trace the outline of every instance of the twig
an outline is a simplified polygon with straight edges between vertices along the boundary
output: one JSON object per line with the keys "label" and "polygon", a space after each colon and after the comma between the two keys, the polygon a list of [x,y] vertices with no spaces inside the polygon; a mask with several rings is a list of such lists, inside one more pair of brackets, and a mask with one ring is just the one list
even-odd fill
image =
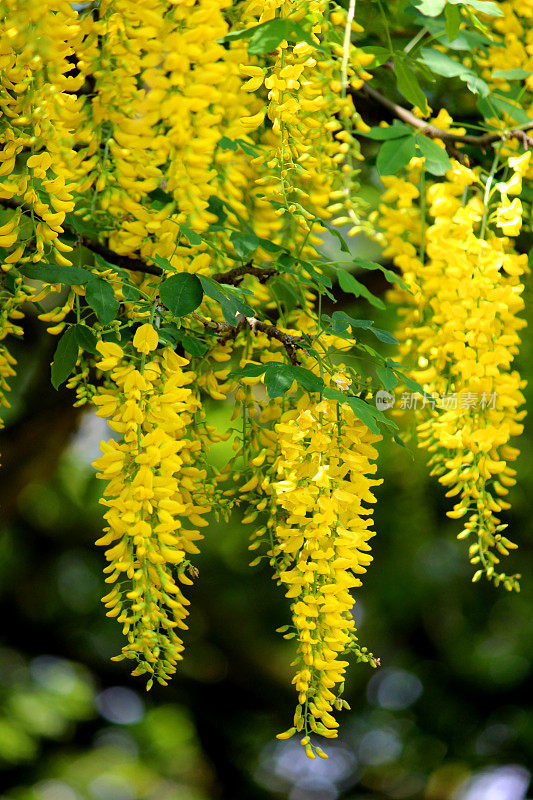
{"label": "twig", "polygon": [[308,343],[299,336],[293,336],[283,331],[269,323],[261,321],[254,317],[246,317],[240,314],[236,314],[237,324],[234,326],[227,322],[217,322],[203,317],[194,311],[191,316],[192,316],[207,328],[215,331],[220,334],[224,334],[218,341],[223,344],[230,339],[235,338],[245,325],[249,327],[255,334],[258,331],[265,333],[270,339],[274,339],[280,342],[284,346],[290,361],[294,365],[300,365],[296,352],[299,349],[306,351]]}
{"label": "twig", "polygon": [[[62,225],[64,231],[75,237],[76,243],[105,259],[109,264],[135,272],[139,272],[160,277],[165,273],[160,267],[148,263],[142,258],[135,256],[120,255],[101,243],[81,234],[73,227],[64,221]],[[244,265],[222,273],[216,273],[212,277],[215,281],[231,285],[238,285],[246,275],[253,275],[258,278],[261,283],[264,283],[277,272],[274,268],[259,268],[254,266],[251,261]],[[0,205],[6,208],[17,209],[23,204],[7,199],[0,199]]]}
{"label": "twig", "polygon": [[[82,245],[87,249],[105,259],[109,264],[133,271],[159,276],[163,275],[163,270],[155,265],[149,264],[142,259],[137,257],[121,255],[116,253],[104,245],[80,233],[72,226],[67,223],[63,222],[62,226],[64,231],[70,234],[76,239],[76,243]],[[0,206],[7,208],[16,209],[25,204],[8,199],[0,199]]]}
{"label": "twig", "polygon": [[149,264],[143,260],[135,257],[125,256],[117,254],[105,246],[93,240],[88,240],[86,237],[80,236],[80,243],[94,253],[101,256],[109,263],[131,271],[144,273],[156,276],[163,276],[163,270],[155,265]]}
{"label": "twig", "polygon": [[399,119],[419,130],[425,135],[433,139],[437,138],[442,140],[446,143],[461,143],[483,148],[498,141],[511,138],[519,139],[526,149],[533,146],[533,138],[527,135],[526,130],[533,129],[533,122],[529,122],[515,129],[499,132],[482,134],[478,136],[458,133],[441,129],[415,116],[412,112],[387,98],[371,86],[365,84],[363,88],[356,93],[361,94],[366,94],[388,110]]}
{"label": "twig", "polygon": [[254,267],[253,262],[249,262],[242,266],[234,268],[226,272],[213,274],[212,278],[218,282],[230,285],[237,285],[241,282],[245,275],[252,275],[258,278],[261,283],[265,283],[271,277],[276,274],[275,268],[260,268]]}
{"label": "twig", "polygon": [[282,343],[292,364],[297,366],[299,362],[296,352],[297,348],[306,351],[307,343],[299,336],[292,336],[280,330],[271,324],[263,322],[253,317],[245,317],[246,322],[254,333],[260,331],[266,334],[269,338],[274,339]]}

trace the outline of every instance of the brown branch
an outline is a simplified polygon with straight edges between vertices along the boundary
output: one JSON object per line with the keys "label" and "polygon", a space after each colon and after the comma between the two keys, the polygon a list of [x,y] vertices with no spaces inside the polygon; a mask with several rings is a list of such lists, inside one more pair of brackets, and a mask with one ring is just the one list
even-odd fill
{"label": "brown branch", "polygon": [[258,268],[253,266],[253,262],[249,262],[242,266],[234,268],[226,272],[213,274],[212,278],[218,282],[233,285],[237,285],[241,282],[245,275],[252,275],[258,278],[261,283],[265,283],[271,277],[276,274],[275,268]]}
{"label": "brown branch", "polygon": [[258,331],[265,333],[270,339],[274,339],[280,342],[284,347],[290,360],[293,365],[299,365],[299,362],[296,351],[299,349],[306,351],[308,343],[299,336],[293,336],[283,331],[271,324],[261,321],[254,317],[245,317],[239,313],[236,317],[237,325],[233,326],[227,322],[217,322],[203,317],[194,311],[191,315],[206,327],[223,335],[218,341],[223,344],[229,340],[235,338],[245,325],[249,327],[255,334]]}
{"label": "brown branch", "polygon": [[99,243],[79,235],[78,240],[81,244],[94,253],[103,257],[110,264],[116,266],[132,271],[153,275],[158,277],[163,275],[163,271],[160,267],[150,264],[139,258],[117,254],[105,246]]}
{"label": "brown branch", "polygon": [[483,148],[498,141],[513,138],[519,139],[525,148],[533,147],[533,138],[527,135],[527,130],[533,129],[533,121],[511,130],[479,135],[460,134],[453,131],[446,131],[428,123],[424,120],[419,118],[409,110],[390,100],[368,84],[365,84],[363,88],[355,93],[365,94],[390,111],[394,116],[419,130],[425,135],[433,139],[439,138],[446,143],[461,143]]}
{"label": "brown branch", "polygon": [[[136,272],[140,272],[157,276],[163,275],[163,270],[155,265],[149,264],[137,257],[122,255],[116,253],[104,245],[79,233],[75,228],[67,223],[63,222],[62,226],[64,231],[73,236],[80,245],[105,259],[109,264]],[[0,199],[0,205],[6,208],[17,209],[24,204],[8,199]]]}
{"label": "brown branch", "polygon": [[[118,254],[99,242],[78,233],[75,228],[63,222],[62,228],[77,239],[75,240],[87,249],[105,259],[109,264],[135,272],[153,275],[158,277],[164,274],[162,269],[136,256],[128,256]],[[252,275],[258,278],[261,283],[265,283],[277,271],[273,268],[259,268],[254,266],[251,261],[246,264],[223,273],[216,273],[212,277],[215,281],[232,285],[238,285],[243,279],[245,275]],[[0,204],[5,208],[17,209],[21,204],[9,199],[1,199]]]}

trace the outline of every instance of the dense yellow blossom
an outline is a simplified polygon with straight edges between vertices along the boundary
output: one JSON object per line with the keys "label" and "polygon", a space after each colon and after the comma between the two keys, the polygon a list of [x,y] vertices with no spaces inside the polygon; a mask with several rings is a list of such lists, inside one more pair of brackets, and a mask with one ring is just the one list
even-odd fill
{"label": "dense yellow blossom", "polygon": [[121,436],[120,442],[113,438],[102,444],[102,455],[95,463],[99,477],[107,482],[102,502],[108,509],[105,515],[108,525],[98,543],[107,547],[106,581],[115,585],[104,599],[109,615],[117,618],[127,639],[121,657],[137,660],[136,674],[147,673],[163,684],[175,671],[176,662],[182,658],[183,645],[179,632],[185,629],[188,603],[179,584],[190,584],[190,557],[199,552],[196,543],[202,536],[197,528],[207,525],[204,516],[210,509],[203,486],[206,473],[195,465],[197,451],[203,446],[198,439],[192,440],[189,428],[200,404],[189,387],[195,374],[184,370],[188,362],[169,349],[148,362],[125,358],[119,345],[102,341],[97,347],[103,357],[98,366],[110,376],[94,399],[100,416],[108,418],[110,427]]}
{"label": "dense yellow blossom", "polygon": [[[263,471],[263,478],[254,477],[240,492],[251,492],[260,487],[265,496],[257,508],[269,511],[267,526],[254,533],[253,550],[264,538],[277,581],[283,586],[291,603],[292,623],[286,638],[296,637],[297,649],[294,683],[298,696],[293,728],[278,737],[285,738],[299,731],[310,756],[325,755],[310,742],[309,735],[315,733],[334,739],[338,725],[332,713],[344,707],[340,696],[350,653],[374,663],[373,657],[362,654],[358,646],[352,614],[354,599],[349,590],[361,586],[360,577],[370,562],[371,510],[367,504],[375,502],[373,487],[382,482],[371,477],[375,473],[377,452],[373,445],[378,440],[347,406],[338,409],[335,402],[325,400],[312,404],[303,396],[295,407],[284,412],[280,406],[265,408],[260,417],[262,423],[273,420],[273,429],[262,428],[259,439],[265,449],[253,462],[257,472]],[[250,514],[244,522],[252,522],[257,514]]]}
{"label": "dense yellow blossom", "polygon": [[[399,295],[406,304],[400,334],[404,353],[417,360],[419,368],[412,373],[434,399],[425,406],[431,417],[418,425],[421,446],[429,450],[434,473],[447,490],[447,497],[457,497],[450,518],[465,518],[463,538],[471,536],[470,555],[472,563],[488,576],[510,588],[517,588],[517,576],[507,576],[498,570],[499,556],[515,546],[501,534],[505,526],[498,515],[510,506],[503,498],[514,483],[515,471],[508,465],[519,453],[508,441],[522,432],[523,381],[511,365],[520,341],[518,331],[526,324],[517,316],[523,307],[521,277],[527,269],[527,256],[515,253],[510,241],[485,228],[489,215],[475,191],[468,200],[465,193],[481,185],[479,174],[456,163],[443,182],[432,183],[427,190],[428,224],[421,216],[416,202],[418,173],[416,163],[407,178],[386,178],[387,191],[383,198],[393,206],[382,205],[381,223],[388,241],[385,253],[396,261],[413,293]],[[517,206],[512,211],[500,186],[493,215],[496,227],[515,235],[519,231],[521,219]],[[509,166],[518,171],[528,160],[515,158]]]}

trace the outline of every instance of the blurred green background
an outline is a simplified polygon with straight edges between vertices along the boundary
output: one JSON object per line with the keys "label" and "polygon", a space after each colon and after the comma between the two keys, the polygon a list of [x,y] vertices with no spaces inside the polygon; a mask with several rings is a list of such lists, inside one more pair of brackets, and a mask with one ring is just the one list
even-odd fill
{"label": "blurred green background", "polygon": [[[288,727],[294,703],[289,665],[293,647],[273,631],[288,621],[286,601],[270,577],[268,566],[250,570],[246,531],[236,517],[230,525],[212,523],[197,561],[201,576],[189,591],[192,607],[185,660],[171,686],[145,693],[141,679],[130,678],[126,664],[109,661],[121,648],[120,626],[106,616],[98,598],[104,593],[102,551],[92,546],[102,527],[99,487],[90,464],[106,431],[102,421],[72,409],[69,392],[50,389],[48,367],[54,343],[31,318],[26,319],[26,341],[13,344],[21,366],[12,393],[14,404],[0,444],[3,465],[0,498],[4,528],[0,541],[0,594],[3,609],[0,632],[0,800],[189,800],[244,799],[335,800],[339,798],[425,798],[429,800],[525,800],[533,758],[533,718],[527,694],[533,666],[533,591],[530,502],[533,486],[533,455],[528,433],[522,438],[518,485],[512,491],[511,531],[521,548],[510,557],[509,570],[523,573],[522,594],[513,596],[483,584],[472,585],[464,544],[455,541],[459,523],[446,519],[443,492],[427,474],[424,455],[383,442],[380,475],[384,478],[375,515],[374,561],[357,595],[356,615],[362,643],[382,659],[379,671],[360,664],[352,667],[346,693],[353,710],[342,714],[340,739],[328,745],[329,761],[308,761],[295,741],[277,742],[274,734]],[[532,346],[527,336],[518,362],[524,376],[531,380]],[[232,408],[213,403],[210,414],[223,428]],[[392,310],[375,319],[381,327],[394,327]],[[407,431],[413,424],[412,411],[397,417]],[[219,463],[227,457],[229,445],[221,445],[213,455]]]}

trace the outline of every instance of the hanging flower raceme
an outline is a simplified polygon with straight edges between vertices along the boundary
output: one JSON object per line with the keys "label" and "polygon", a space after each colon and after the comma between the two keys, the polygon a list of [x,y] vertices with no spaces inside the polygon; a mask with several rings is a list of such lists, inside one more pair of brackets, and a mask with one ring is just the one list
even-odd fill
{"label": "hanging flower raceme", "polygon": [[21,259],[30,241],[34,241],[34,248],[26,259],[36,263],[51,257],[60,265],[72,264],[64,255],[73,248],[61,240],[65,215],[74,209],[73,191],[82,189],[83,172],[78,171],[83,155],[75,152],[80,118],[78,113],[84,100],[78,100],[74,93],[81,88],[84,78],[82,72],[71,77],[72,64],[68,62],[81,35],[76,12],[68,2],[51,3],[17,2],[11,0],[3,4],[5,12],[0,23],[0,82],[2,86],[2,113],[10,122],[0,135],[0,198],[30,207],[33,215],[21,215],[12,233],[15,262]]}
{"label": "hanging flower raceme", "polygon": [[267,105],[242,121],[251,133],[261,127],[266,116],[272,124],[260,141],[266,152],[255,161],[263,168],[258,183],[261,193],[273,203],[291,244],[303,242],[302,252],[315,252],[308,245],[317,245],[319,225],[314,216],[326,219],[339,212],[349,215],[340,221],[361,222],[354,199],[355,193],[356,162],[361,159],[359,144],[352,131],[353,120],[361,124],[348,89],[361,87],[370,74],[364,70],[374,57],[359,50],[347,35],[343,46],[333,40],[342,38],[345,26],[351,31],[361,32],[362,28],[347,17],[342,9],[330,14],[328,3],[321,0],[305,3],[276,0],[266,3],[249,0],[243,20],[248,27],[267,22],[278,17],[300,23],[304,20],[311,33],[294,45],[282,40],[274,54],[257,65],[253,60],[241,65],[241,73],[248,79],[242,88],[248,92],[266,91]]}
{"label": "hanging flower raceme", "polygon": [[255,533],[270,542],[268,553],[277,580],[284,587],[291,602],[292,622],[291,631],[285,638],[296,637],[297,647],[294,682],[298,698],[293,727],[278,736],[284,740],[297,732],[302,735],[301,742],[310,758],[326,755],[310,740],[313,733],[328,738],[336,737],[338,724],[332,713],[347,704],[340,698],[350,652],[376,665],[376,660],[358,647],[352,612],[354,600],[349,590],[362,585],[359,576],[364,573],[370,561],[371,511],[365,504],[376,502],[371,490],[382,482],[371,477],[376,472],[374,443],[378,440],[346,405],[339,410],[336,403],[326,400],[310,406],[308,398],[302,398],[294,408],[283,413],[274,427],[276,458],[259,486],[267,496],[259,505],[264,508],[269,506],[270,516],[267,527]]}
{"label": "hanging flower raceme", "polygon": [[188,575],[195,572],[188,559],[199,551],[195,542],[202,537],[197,528],[206,525],[204,515],[211,509],[206,500],[205,471],[195,466],[197,452],[203,444],[189,432],[199,404],[189,386],[195,375],[184,370],[188,363],[169,348],[154,356],[158,336],[151,324],[143,324],[136,332],[133,344],[140,356],[128,358],[120,345],[110,342],[100,342],[97,349],[102,357],[97,365],[109,378],[93,401],[99,406],[98,414],[109,419],[109,425],[122,437],[102,444],[103,455],[95,462],[99,477],[107,482],[102,502],[108,509],[105,515],[108,525],[98,544],[108,546],[107,582],[115,585],[103,600],[109,611],[122,624],[127,643],[118,659],[129,658],[139,662],[134,674],[149,673],[148,689],[155,677],[163,685],[175,671],[177,661],[182,658],[183,645],[179,632],[187,628],[185,621],[189,601],[185,598],[179,585],[192,583]]}
{"label": "hanging flower raceme", "polygon": [[[417,357],[419,369],[412,373],[434,399],[425,406],[427,419],[418,426],[420,445],[431,453],[432,472],[448,490],[447,497],[458,498],[448,515],[454,519],[465,518],[464,528],[458,538],[470,538],[470,560],[476,566],[475,581],[483,575],[509,589],[518,589],[518,575],[507,575],[498,569],[500,557],[516,546],[501,533],[506,527],[498,515],[510,505],[503,499],[514,482],[515,471],[508,465],[519,453],[508,441],[522,432],[523,381],[511,364],[520,344],[519,331],[526,323],[517,316],[523,307],[521,277],[527,269],[527,256],[515,253],[510,242],[489,229],[491,219],[510,234],[519,231],[519,223],[510,218],[506,191],[510,186],[498,184],[496,206],[490,215],[487,198],[485,207],[477,194],[482,187],[478,173],[455,164],[446,181],[429,186],[426,199],[432,224],[426,226],[412,200],[419,192],[403,191],[417,177],[414,170],[407,181],[392,178],[395,198],[404,198],[395,211],[383,207],[382,222],[388,241],[387,253],[394,257],[412,291],[400,333],[404,354]],[[520,159],[512,160],[516,171],[525,166]],[[423,246],[417,254],[415,246],[423,239]],[[411,236],[402,234],[402,222]],[[474,194],[468,201],[465,195],[468,190]]]}

